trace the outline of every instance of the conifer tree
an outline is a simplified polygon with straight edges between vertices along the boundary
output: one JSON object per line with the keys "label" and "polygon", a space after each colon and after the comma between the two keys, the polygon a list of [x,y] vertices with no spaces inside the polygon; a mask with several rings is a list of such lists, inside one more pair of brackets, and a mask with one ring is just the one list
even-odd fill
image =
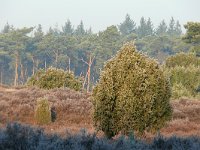
{"label": "conifer tree", "polygon": [[136,29],[135,28],[136,25],[134,21],[131,19],[129,14],[127,14],[123,23],[122,23],[118,26],[120,31],[122,34],[123,35],[127,35],[132,33],[135,32]]}
{"label": "conifer tree", "polygon": [[146,35],[151,35],[149,36],[153,35],[154,31],[153,26],[153,24],[150,18],[148,18],[146,25]]}
{"label": "conifer tree", "polygon": [[167,25],[163,19],[162,21],[159,25],[156,31],[156,34],[159,35],[163,35],[167,33]]}
{"label": "conifer tree", "polygon": [[68,19],[64,26],[62,28],[62,33],[65,35],[72,35],[74,31],[73,27],[69,19]]}
{"label": "conifer tree", "polygon": [[137,29],[137,33],[139,37],[143,37],[146,36],[146,27],[147,27],[145,18],[143,16],[140,20],[140,24],[138,28]]}
{"label": "conifer tree", "polygon": [[79,25],[77,27],[75,31],[76,35],[81,36],[85,35],[86,30],[85,32],[83,21],[81,21]]}

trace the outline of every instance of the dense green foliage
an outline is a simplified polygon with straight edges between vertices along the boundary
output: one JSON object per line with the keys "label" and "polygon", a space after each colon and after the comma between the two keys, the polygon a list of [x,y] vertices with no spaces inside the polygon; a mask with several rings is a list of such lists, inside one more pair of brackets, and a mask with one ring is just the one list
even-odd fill
{"label": "dense green foliage", "polygon": [[175,55],[171,56],[167,58],[165,64],[167,68],[172,68],[176,66],[187,67],[191,66],[189,65],[194,65],[196,67],[200,66],[200,59],[199,57],[195,57],[197,56],[193,53],[178,53]]}
{"label": "dense green foliage", "polygon": [[63,87],[67,87],[76,90],[80,90],[82,86],[80,79],[76,79],[73,73],[72,72],[68,72],[61,69],[52,68],[48,68],[45,72],[45,70],[40,70],[28,80],[27,85],[30,86],[38,86],[39,88],[50,89]]}
{"label": "dense green foliage", "polygon": [[189,92],[186,87],[181,84],[183,83],[173,83],[172,90],[172,98],[174,99],[178,99],[182,97],[187,97],[188,98],[192,97],[190,90]]}
{"label": "dense green foliage", "polygon": [[42,125],[47,124],[51,122],[51,115],[50,106],[48,100],[45,98],[41,98],[37,100],[37,104],[35,112],[35,118],[38,124]]}
{"label": "dense green foliage", "polygon": [[198,89],[200,86],[200,58],[198,57],[193,53],[180,53],[173,56],[171,56],[166,60],[165,69],[168,74],[170,78],[171,83],[173,92],[172,93],[172,98],[174,99],[179,98],[183,96],[190,97],[195,97],[199,95]]}
{"label": "dense green foliage", "polygon": [[193,53],[181,53],[168,57],[165,63],[165,69],[169,76],[172,84],[172,98],[175,98],[173,99],[179,98],[183,96],[190,97],[199,97],[200,87],[200,36],[200,23],[196,22],[189,22],[184,26],[186,29],[186,33],[183,38],[182,38],[185,43],[189,43],[193,46],[191,46],[189,51]]}
{"label": "dense green foliage", "polygon": [[161,69],[155,60],[151,59],[144,55],[138,52],[132,43],[126,43],[121,49],[114,58],[108,61],[104,67],[100,76],[100,79],[93,92],[94,118],[95,127],[99,130],[101,130],[110,138],[120,132],[127,134],[133,131],[141,133],[145,131],[150,131],[154,132],[160,129],[165,125],[166,121],[170,120],[172,114],[172,110],[169,101],[171,94],[170,86],[169,81],[166,77]]}
{"label": "dense green foliage", "polygon": [[[200,67],[196,67],[192,65],[187,67],[176,66],[172,68],[168,69],[171,83],[172,85],[172,87],[177,84],[182,84],[183,88],[181,89],[182,91],[185,87],[189,93],[194,97],[198,95],[197,89],[199,88],[200,84]],[[182,96],[184,96],[183,94]]]}
{"label": "dense green foliage", "polygon": [[195,52],[195,53],[199,58],[200,56],[200,23],[198,22],[189,22],[185,25],[183,26],[185,27],[187,31],[184,37],[183,38],[184,41],[188,43],[191,43],[193,45],[190,50],[190,51]]}
{"label": "dense green foliage", "polygon": [[60,136],[53,134],[45,134],[43,130],[15,123],[16,124],[8,124],[6,129],[0,129],[0,149],[5,150],[63,150],[135,150],[133,149],[142,150],[161,150],[159,149],[165,150],[169,149],[176,150],[185,150],[183,149],[191,150],[195,150],[199,149],[200,145],[200,141],[199,137],[192,137],[182,138],[174,136],[173,137],[165,138],[161,136],[155,137],[151,142],[147,142],[134,138],[134,136],[129,136],[128,138],[120,137],[112,141],[105,138],[99,137],[93,134],[89,134],[83,130],[79,133],[75,135],[73,134],[65,133],[68,135],[61,138]]}
{"label": "dense green foliage", "polygon": [[187,30],[186,35],[182,38],[185,40],[187,41],[185,42],[194,43],[199,43],[200,41],[200,23],[198,22],[189,22],[185,25],[184,26],[186,29]]}
{"label": "dense green foliage", "polygon": [[80,23],[75,29],[69,19],[63,26],[61,30],[56,27],[50,28],[48,32],[44,33],[41,24],[34,28],[27,28],[17,29],[7,23],[0,34],[0,65],[1,83],[15,85],[24,84],[30,76],[31,76],[40,69],[44,69],[52,66],[56,68],[73,71],[76,76],[81,75],[85,77],[89,66],[81,60],[88,62],[90,55],[95,56],[94,62],[91,67],[91,82],[94,83],[99,79],[100,70],[103,66],[104,62],[111,58],[123,44],[129,41],[135,40],[135,43],[139,51],[145,52],[150,56],[158,59],[161,64],[167,56],[183,51],[186,52],[193,47],[193,43],[184,43],[181,38],[181,28],[179,22],[171,18],[169,26],[163,19],[160,25],[156,28],[153,24],[150,18],[146,19],[143,17],[138,25],[131,19],[130,15],[127,14],[124,21],[117,26],[111,26],[104,30],[94,34],[91,29],[85,29],[82,20]]}

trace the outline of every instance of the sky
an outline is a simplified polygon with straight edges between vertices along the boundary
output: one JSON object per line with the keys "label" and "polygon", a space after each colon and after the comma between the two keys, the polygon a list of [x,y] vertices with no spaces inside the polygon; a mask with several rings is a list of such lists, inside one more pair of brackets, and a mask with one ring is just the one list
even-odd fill
{"label": "sky", "polygon": [[189,21],[200,21],[200,0],[0,0],[0,30],[2,30],[4,26],[7,22],[17,28],[28,27],[33,27],[41,24],[44,30],[47,31],[50,26],[55,27],[61,28],[68,19],[70,20],[75,27],[79,24],[81,20],[82,20],[86,29],[90,27],[92,28],[92,31],[96,32],[104,30],[111,25],[117,25],[121,23],[125,18],[127,12],[136,23],[138,25],[141,17],[144,16],[147,20],[149,16],[150,17],[155,27],[164,19],[168,23],[171,17],[175,17],[173,18],[180,21],[181,25],[185,24]]}

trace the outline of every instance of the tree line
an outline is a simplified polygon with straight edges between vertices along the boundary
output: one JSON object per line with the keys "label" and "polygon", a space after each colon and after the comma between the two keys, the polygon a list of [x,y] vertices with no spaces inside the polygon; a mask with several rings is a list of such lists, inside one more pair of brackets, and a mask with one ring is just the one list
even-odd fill
{"label": "tree line", "polygon": [[168,25],[163,20],[156,29],[150,18],[146,19],[142,17],[138,26],[136,24],[127,13],[123,22],[118,25],[114,25],[107,27],[104,31],[100,31],[97,33],[93,33],[92,28],[86,29],[82,20],[75,29],[70,20],[69,20],[63,25],[61,31],[58,27],[52,28],[51,26],[45,34],[41,25],[34,27],[15,28],[15,27],[7,23],[1,31],[0,34],[0,74],[1,84],[17,85],[24,84],[30,76],[34,75],[36,71],[42,68],[45,70],[50,67],[60,68],[66,70],[74,72],[76,76],[87,77],[89,76],[88,80],[91,80],[91,83],[95,83],[99,78],[100,71],[106,61],[111,58],[124,43],[134,40],[138,50],[146,53],[150,56],[157,59],[161,64],[165,59],[165,58],[178,52],[187,52],[194,46],[190,43],[185,43],[182,39],[182,32],[180,23],[172,17]]}

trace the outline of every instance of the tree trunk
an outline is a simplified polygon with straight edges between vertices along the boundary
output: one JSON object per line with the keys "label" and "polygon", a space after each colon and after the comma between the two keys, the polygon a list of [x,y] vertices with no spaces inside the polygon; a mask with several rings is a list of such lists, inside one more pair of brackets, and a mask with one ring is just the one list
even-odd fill
{"label": "tree trunk", "polygon": [[35,70],[37,71],[39,67],[39,61],[40,60],[36,59],[36,65]]}
{"label": "tree trunk", "polygon": [[59,55],[59,51],[57,50],[53,50],[53,52],[55,56],[55,67],[57,70],[58,59]]}
{"label": "tree trunk", "polygon": [[15,56],[15,75],[14,82],[14,86],[17,86],[18,84],[18,66],[19,58],[19,54],[18,52]]}
{"label": "tree trunk", "polygon": [[84,89],[85,87],[86,82],[87,78],[88,72],[87,72],[85,77],[84,80],[82,88]]}
{"label": "tree trunk", "polygon": [[21,68],[21,71],[20,76],[22,83],[23,85],[25,80],[24,75],[24,67],[22,63],[20,64]]}
{"label": "tree trunk", "polygon": [[44,64],[45,68],[45,73],[46,71],[46,66],[47,68],[46,62],[46,58],[45,56],[45,60]]}
{"label": "tree trunk", "polygon": [[90,73],[92,60],[91,59],[91,54],[90,56],[88,66],[88,79],[87,88],[87,92],[91,91],[90,90]]}
{"label": "tree trunk", "polygon": [[81,59],[84,63],[88,65],[88,69],[84,80],[83,87],[84,89],[85,85],[87,79],[87,94],[90,90],[90,80],[91,70],[91,66],[95,57],[95,55],[92,59],[91,56],[91,55],[90,53],[89,62],[84,61],[83,58]]}
{"label": "tree trunk", "polygon": [[25,76],[25,80],[27,80],[28,76],[28,70],[26,65],[24,75]]}
{"label": "tree trunk", "polygon": [[35,73],[35,60],[33,56],[32,58],[33,65],[32,70],[32,75],[36,74]]}

